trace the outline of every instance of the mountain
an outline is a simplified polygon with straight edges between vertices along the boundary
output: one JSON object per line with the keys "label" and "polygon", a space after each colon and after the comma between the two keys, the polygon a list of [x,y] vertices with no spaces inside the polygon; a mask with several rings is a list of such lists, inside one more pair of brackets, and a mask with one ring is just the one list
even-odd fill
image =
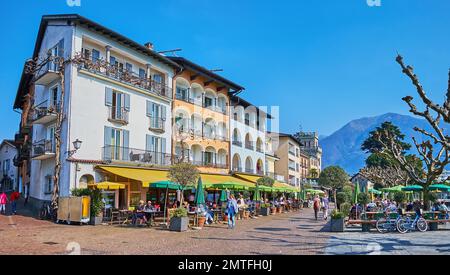
{"label": "mountain", "polygon": [[[364,166],[367,155],[360,149],[363,142],[368,137],[369,133],[382,123],[388,121],[399,127],[403,134],[405,134],[405,141],[413,145],[412,136],[415,136],[419,142],[424,138],[421,134],[416,133],[413,129],[416,126],[431,131],[431,129],[425,120],[406,115],[402,115],[394,113],[389,113],[378,116],[363,118],[351,121],[343,127],[320,141],[323,150],[322,163],[324,168],[333,165],[338,165],[345,169],[351,175],[355,173]],[[445,125],[445,132],[449,133],[450,127]],[[415,147],[413,147],[411,152],[415,152]]]}

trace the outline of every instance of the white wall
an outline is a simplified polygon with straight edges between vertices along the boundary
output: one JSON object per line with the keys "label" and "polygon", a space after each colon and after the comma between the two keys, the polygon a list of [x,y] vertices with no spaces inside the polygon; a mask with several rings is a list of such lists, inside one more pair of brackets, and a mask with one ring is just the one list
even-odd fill
{"label": "white wall", "polygon": [[[7,143],[3,143],[3,145],[0,149],[0,183],[4,177],[4,170],[5,160],[9,160],[9,170],[8,168],[6,172],[5,170],[7,176],[14,180],[13,186],[12,187],[17,189],[18,179],[17,167],[15,166],[14,165],[13,160],[16,155],[17,155],[17,151],[15,147]],[[3,186],[0,187],[3,188]]]}

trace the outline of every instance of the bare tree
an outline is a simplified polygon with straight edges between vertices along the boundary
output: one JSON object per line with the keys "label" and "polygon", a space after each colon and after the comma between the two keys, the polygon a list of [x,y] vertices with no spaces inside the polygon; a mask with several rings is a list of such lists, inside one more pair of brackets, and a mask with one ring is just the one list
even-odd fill
{"label": "bare tree", "polygon": [[360,174],[371,181],[371,182],[376,183],[384,187],[389,187],[402,184],[409,181],[410,179],[407,172],[406,172],[398,166],[381,167],[375,166],[365,167],[359,171]]}
{"label": "bare tree", "polygon": [[433,102],[427,95],[412,67],[404,64],[402,56],[398,55],[396,59],[397,63],[401,66],[403,72],[412,82],[415,87],[420,98],[425,106],[423,111],[419,111],[416,105],[412,102],[414,98],[410,95],[401,99],[408,104],[411,113],[426,120],[433,130],[432,132],[427,131],[416,126],[413,130],[429,138],[418,143],[416,138],[412,137],[416,149],[425,166],[425,175],[421,175],[417,173],[412,164],[408,162],[401,149],[389,132],[385,131],[378,134],[377,139],[383,146],[383,151],[398,161],[402,169],[407,172],[409,176],[414,182],[423,186],[425,205],[428,209],[429,186],[441,175],[445,168],[450,162],[450,137],[446,135],[440,125],[442,120],[446,123],[450,123],[450,70],[449,73],[448,87],[445,101],[442,106]]}

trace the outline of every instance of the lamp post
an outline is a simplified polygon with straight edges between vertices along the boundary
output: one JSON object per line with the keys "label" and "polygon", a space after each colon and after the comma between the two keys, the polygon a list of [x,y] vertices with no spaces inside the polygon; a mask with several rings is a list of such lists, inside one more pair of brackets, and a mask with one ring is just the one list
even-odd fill
{"label": "lamp post", "polygon": [[[74,149],[68,151],[68,156],[71,157],[81,148],[82,141],[81,141],[77,138],[76,140],[72,142]],[[78,167],[78,163],[75,163],[75,178],[74,187],[77,188],[77,177]]]}

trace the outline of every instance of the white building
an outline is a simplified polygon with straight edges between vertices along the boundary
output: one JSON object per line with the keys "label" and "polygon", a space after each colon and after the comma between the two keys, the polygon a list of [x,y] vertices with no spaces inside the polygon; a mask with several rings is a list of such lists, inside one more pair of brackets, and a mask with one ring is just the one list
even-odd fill
{"label": "white building", "polygon": [[237,96],[231,96],[230,132],[231,148],[230,153],[233,172],[242,172],[252,174],[265,175],[265,137],[267,118],[267,114],[243,99]]}
{"label": "white building", "polygon": [[18,188],[18,172],[17,168],[14,164],[14,161],[17,155],[17,150],[15,146],[12,141],[8,140],[3,140],[0,146],[0,192],[3,191],[8,192]]}
{"label": "white building", "polygon": [[[30,121],[32,125],[32,139],[30,185],[30,195],[32,200],[50,200],[53,187],[56,145],[55,138],[56,114],[64,103],[62,111],[64,115],[61,133],[61,163],[60,196],[67,196],[74,187],[85,187],[89,183],[104,180],[102,173],[95,169],[95,165],[103,163],[122,165],[134,164],[153,166],[163,166],[171,164],[171,124],[172,78],[179,68],[179,65],[154,51],[151,44],[141,45],[117,33],[78,15],[55,15],[42,18],[33,58],[45,59],[48,53],[72,61],[65,64],[64,85],[58,71],[58,67],[52,62],[48,62],[34,77],[32,82],[20,84],[14,108],[22,108],[25,96],[32,95],[33,104],[30,115]],[[82,141],[80,149],[75,151],[72,143],[77,140]],[[65,89],[64,98],[61,98],[61,84]]]}

